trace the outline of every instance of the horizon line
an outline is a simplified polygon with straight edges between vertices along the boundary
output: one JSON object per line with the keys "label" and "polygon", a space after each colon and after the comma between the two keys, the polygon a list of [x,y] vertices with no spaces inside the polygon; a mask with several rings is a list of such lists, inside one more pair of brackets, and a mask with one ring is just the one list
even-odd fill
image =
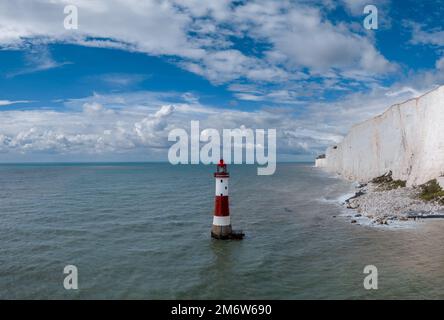
{"label": "horizon line", "polygon": [[[167,161],[158,161],[152,160],[154,161],[33,161],[11,162],[1,162],[0,160],[0,165],[5,165],[28,164],[84,164],[140,164],[147,163],[145,164],[154,163],[162,163],[169,164],[171,163]],[[308,161],[278,161],[275,163],[313,163],[316,161],[312,161],[306,160]],[[250,164],[243,163],[238,164],[232,163],[228,165],[260,165],[256,163]],[[189,163],[187,164],[171,164],[173,166],[184,165],[192,165]],[[196,165],[217,165],[217,163],[211,164],[206,164],[200,163]],[[192,164],[195,165],[197,164]]]}

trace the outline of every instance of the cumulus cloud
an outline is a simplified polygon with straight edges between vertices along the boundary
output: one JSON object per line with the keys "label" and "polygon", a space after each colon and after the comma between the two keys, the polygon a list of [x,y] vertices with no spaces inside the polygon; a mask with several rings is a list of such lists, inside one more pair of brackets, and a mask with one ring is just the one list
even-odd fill
{"label": "cumulus cloud", "polygon": [[268,129],[277,128],[279,133],[278,143],[281,153],[297,154],[310,153],[317,149],[319,141],[326,145],[332,141],[328,133],[316,133],[317,129],[299,131],[302,126],[295,118],[290,118],[285,114],[275,114],[262,110],[248,112],[228,109],[222,109],[202,105],[196,100],[162,104],[146,102],[148,95],[141,95],[136,98],[130,93],[128,97],[122,97],[122,101],[133,101],[118,108],[110,107],[116,99],[114,95],[87,98],[77,101],[80,105],[80,109],[73,104],[71,110],[62,112],[51,110],[29,110],[19,111],[15,110],[3,111],[0,120],[0,153],[5,154],[19,154],[32,158],[36,153],[43,152],[58,155],[100,155],[106,153],[130,154],[137,152],[144,152],[148,154],[154,150],[163,150],[165,157],[167,148],[172,144],[168,140],[168,133],[174,128],[183,128],[189,130],[191,120],[200,120],[201,129],[210,128],[221,130],[225,128],[238,128],[242,127]]}
{"label": "cumulus cloud", "polygon": [[[296,81],[309,75],[301,70],[319,73],[332,69],[340,77],[353,77],[358,70],[371,77],[383,75],[393,70],[394,66],[375,48],[371,38],[355,32],[345,24],[329,22],[315,3],[304,1],[250,1],[242,3],[225,0],[220,1],[174,0],[163,1],[109,0],[41,0],[30,5],[26,0],[0,2],[0,46],[4,48],[22,48],[30,43],[73,43],[86,46],[109,47],[179,58],[176,62],[185,69],[203,76],[217,84],[240,79],[247,79],[254,82],[281,82]],[[43,51],[38,55],[31,55],[39,58],[29,67],[12,75],[58,67],[67,62],[54,62],[48,53]],[[77,5],[79,12],[79,30],[65,30],[63,26],[63,7],[68,4]],[[265,48],[261,55],[252,54],[236,48],[234,41],[249,39]],[[324,6],[329,1],[321,1]]]}
{"label": "cumulus cloud", "polygon": [[[72,43],[85,46],[106,47],[165,56],[172,62],[217,84],[228,83],[228,88],[239,100],[288,104],[300,104],[301,110],[267,108],[251,111],[217,108],[201,104],[197,96],[189,93],[182,94],[141,92],[114,94],[100,94],[66,101],[67,110],[63,112],[45,109],[0,111],[0,153],[32,155],[39,151],[63,155],[148,152],[155,150],[163,152],[168,148],[168,132],[174,128],[188,128],[191,120],[201,120],[201,128],[277,128],[278,153],[284,154],[313,156],[331,144],[339,142],[350,126],[384,111],[389,105],[411,97],[440,81],[444,77],[435,72],[427,72],[388,88],[378,86],[378,80],[396,69],[396,65],[387,60],[376,47],[372,36],[340,21],[329,21],[319,4],[330,10],[339,4],[329,0],[307,1],[249,1],[245,2],[185,0],[154,1],[122,0],[41,0],[30,5],[26,0],[0,1],[0,46],[4,49],[20,49],[28,52],[26,67],[11,76],[59,67],[66,63],[55,61],[46,47],[47,43]],[[99,79],[113,86],[127,87],[144,80],[145,75],[106,74]],[[79,30],[63,30],[63,7],[68,3],[79,7]],[[355,87],[365,93],[349,93],[341,101],[327,102],[322,100],[322,91],[328,89],[352,92]],[[425,35],[419,26],[413,42],[437,44],[440,34]],[[357,15],[362,2],[343,0],[342,4],[353,14]],[[255,48],[239,48],[238,41],[251,45]],[[24,101],[2,100],[0,106]]]}
{"label": "cumulus cloud", "polygon": [[171,115],[174,109],[170,106],[163,106],[157,112],[151,113],[148,109],[128,108],[117,110],[110,109],[97,102],[84,103],[82,110],[65,112],[46,110],[3,111],[0,121],[0,151],[5,152],[22,154],[45,151],[61,154],[98,154],[106,152],[112,152],[123,153],[133,151],[137,148],[167,147],[167,142],[164,138],[167,132],[168,124],[165,119]]}
{"label": "cumulus cloud", "polygon": [[[254,37],[261,39],[265,38],[273,44],[273,48],[269,52],[269,59],[289,64],[294,67],[307,67],[315,71],[323,72],[333,68],[341,70],[360,69],[372,74],[382,74],[394,69],[392,65],[377,51],[369,39],[350,30],[344,25],[339,24],[335,25],[325,19],[319,9],[305,6],[295,6],[283,5],[279,2],[267,2],[266,4],[251,2],[237,9],[237,15],[239,22]],[[284,8],[286,13],[282,14]]]}
{"label": "cumulus cloud", "polygon": [[150,154],[160,151],[160,160],[166,160],[167,149],[171,144],[168,140],[168,133],[175,128],[182,128],[189,131],[191,120],[199,120],[201,129],[212,128],[219,130],[240,128],[265,129],[277,129],[277,155],[303,156],[307,159],[313,158],[316,154],[324,151],[326,147],[339,142],[353,124],[365,120],[382,112],[392,104],[408,99],[418,92],[409,89],[376,87],[370,94],[356,93],[349,95],[341,102],[319,102],[308,105],[303,117],[291,109],[264,109],[249,111],[217,108],[199,103],[198,97],[187,93],[170,96],[161,93],[149,92],[139,92],[124,94],[99,95],[68,101],[69,109],[62,112],[46,109],[24,110],[6,110],[1,112],[0,123],[0,152],[4,155],[20,155],[33,160],[36,153],[43,152],[60,156],[79,155],[96,156],[106,154],[121,154],[129,157],[133,154]]}
{"label": "cumulus cloud", "polygon": [[[20,0],[15,2],[4,1],[0,2],[0,43],[8,45],[14,44],[18,45],[27,39],[37,38],[42,42],[51,42],[58,41],[80,43],[87,45],[90,40],[92,45],[112,46],[114,43],[124,48],[156,54],[167,54],[194,57],[201,56],[204,52],[187,41],[186,26],[190,21],[190,16],[180,12],[169,2],[160,3],[156,1],[139,1],[131,0],[127,1],[115,0],[98,1],[78,0],[69,1],[61,0],[44,0],[30,5],[28,1]],[[79,30],[64,30],[63,25],[63,7],[68,4],[76,5],[79,10]]]}

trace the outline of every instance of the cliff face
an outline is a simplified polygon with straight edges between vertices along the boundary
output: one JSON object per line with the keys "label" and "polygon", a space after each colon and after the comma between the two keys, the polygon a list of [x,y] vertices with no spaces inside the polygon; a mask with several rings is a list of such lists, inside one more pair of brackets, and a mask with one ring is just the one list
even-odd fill
{"label": "cliff face", "polygon": [[329,171],[337,173],[351,180],[367,181],[391,171],[394,179],[406,180],[408,186],[421,184],[444,174],[444,85],[422,96],[391,107],[381,115],[354,126],[341,143],[336,146],[327,149],[325,162],[318,164]]}
{"label": "cliff face", "polygon": [[324,158],[319,158],[321,159],[316,159],[315,162],[315,167],[326,167],[326,159]]}

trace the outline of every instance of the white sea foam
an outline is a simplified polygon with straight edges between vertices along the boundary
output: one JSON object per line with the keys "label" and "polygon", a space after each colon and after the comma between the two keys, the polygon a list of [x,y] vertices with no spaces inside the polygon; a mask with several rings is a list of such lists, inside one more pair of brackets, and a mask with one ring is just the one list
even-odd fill
{"label": "white sea foam", "polygon": [[342,204],[345,203],[346,200],[349,199],[355,195],[354,191],[353,193],[348,193],[340,196],[335,200],[338,202]]}
{"label": "white sea foam", "polygon": [[346,221],[351,223],[352,219],[356,221],[355,226],[376,228],[384,230],[393,230],[412,229],[420,227],[422,223],[426,223],[429,221],[422,220],[414,221],[410,220],[406,221],[392,220],[387,221],[388,224],[378,224],[373,220],[363,215],[357,217],[357,212],[352,209],[348,209],[344,208],[342,212],[339,216]]}

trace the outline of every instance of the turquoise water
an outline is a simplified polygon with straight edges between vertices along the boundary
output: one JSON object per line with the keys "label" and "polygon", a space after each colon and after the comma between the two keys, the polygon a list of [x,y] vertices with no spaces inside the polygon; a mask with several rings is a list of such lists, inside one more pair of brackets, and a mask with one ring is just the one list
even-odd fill
{"label": "turquoise water", "polygon": [[[353,189],[351,184],[329,176],[308,164],[279,164],[275,176],[257,176],[255,166],[231,166],[230,195],[233,228],[246,232],[244,241],[217,241],[210,238],[214,189],[213,166],[172,166],[168,164],[96,164],[92,165],[0,165],[0,298],[61,299],[131,299],[246,299],[440,298],[444,298],[444,247],[444,222],[419,223],[418,227],[399,230],[352,225],[348,220],[338,217],[344,210],[336,199]],[[377,266],[379,274],[379,290],[368,291],[363,288],[363,267],[369,263]],[[63,267],[69,264],[77,265],[79,273],[79,291],[65,290],[63,286]]]}

